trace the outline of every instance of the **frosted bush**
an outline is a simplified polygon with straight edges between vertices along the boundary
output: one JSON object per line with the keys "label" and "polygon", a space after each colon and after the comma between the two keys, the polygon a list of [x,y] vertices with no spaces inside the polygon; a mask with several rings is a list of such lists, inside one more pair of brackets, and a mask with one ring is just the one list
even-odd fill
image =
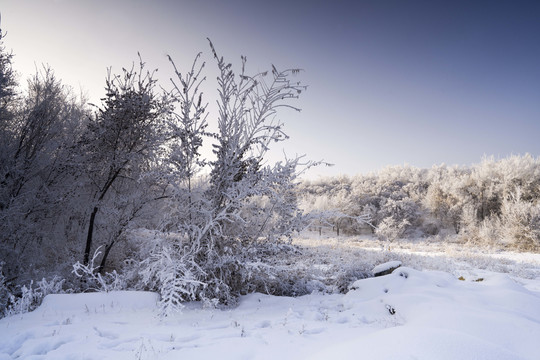
{"label": "frosted bush", "polygon": [[0,316],[1,318],[4,314],[8,306],[10,299],[11,292],[10,291],[6,282],[6,279],[3,270],[4,262],[0,262]]}
{"label": "frosted bush", "polygon": [[530,202],[522,200],[521,193],[519,190],[503,201],[501,218],[502,220],[502,232],[504,240],[508,242],[510,246],[513,246],[521,250],[534,251],[540,249],[540,207]]}
{"label": "frosted bush", "polygon": [[118,274],[116,270],[102,274],[100,271],[100,266],[96,266],[95,262],[97,258],[101,253],[98,248],[95,252],[92,258],[87,265],[81,264],[80,262],[76,262],[73,266],[73,273],[81,279],[81,291],[89,291],[106,292],[126,289],[126,283],[125,279],[122,275]]}
{"label": "frosted bush", "polygon": [[407,219],[403,219],[400,221],[392,217],[388,217],[390,218],[386,218],[380,223],[375,231],[375,233],[379,239],[386,241],[390,243],[402,237],[410,224]]}
{"label": "frosted bush", "polygon": [[55,276],[49,280],[45,278],[37,282],[37,291],[44,297],[49,294],[57,294],[65,292],[63,288],[65,281],[66,280],[58,276]]}
{"label": "frosted bush", "polygon": [[7,309],[6,314],[8,316],[10,315],[26,313],[39,305],[41,298],[39,292],[34,292],[33,285],[32,281],[28,287],[23,285],[21,289],[21,293],[19,297],[15,297],[12,293],[10,296],[10,303]]}
{"label": "frosted bush", "polygon": [[500,238],[500,231],[501,227],[500,220],[496,217],[491,217],[493,218],[488,218],[482,221],[478,228],[477,235],[477,239],[481,244],[488,245],[495,245]]}
{"label": "frosted bush", "polygon": [[44,297],[50,294],[64,293],[63,286],[65,280],[57,276],[55,276],[49,280],[44,278],[34,286],[34,282],[32,280],[28,286],[24,285],[20,288],[20,294],[13,294],[8,288],[3,277],[0,277],[0,291],[2,291],[2,315],[6,316],[25,313],[33,310],[40,305]]}
{"label": "frosted bush", "polygon": [[472,205],[468,205],[463,207],[463,209],[460,220],[460,231],[459,236],[462,241],[469,242],[478,242],[478,224],[477,218],[476,211]]}
{"label": "frosted bush", "polygon": [[207,285],[198,279],[205,275],[195,262],[190,259],[190,254],[185,249],[180,247],[173,249],[170,244],[161,239],[148,258],[141,263],[141,283],[151,290],[157,291],[161,296],[159,304],[161,316],[166,316],[183,308],[182,302],[196,300],[200,299],[199,295]]}

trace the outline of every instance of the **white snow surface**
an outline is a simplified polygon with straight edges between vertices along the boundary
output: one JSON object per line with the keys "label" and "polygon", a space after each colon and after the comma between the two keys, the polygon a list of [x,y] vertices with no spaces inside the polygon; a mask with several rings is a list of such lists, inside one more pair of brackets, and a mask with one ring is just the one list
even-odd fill
{"label": "white snow surface", "polygon": [[397,260],[392,261],[386,262],[377,266],[373,268],[372,273],[375,274],[376,274],[387,271],[391,269],[396,268],[402,265],[402,262]]}
{"label": "white snow surface", "polygon": [[[312,294],[295,298],[253,294],[242,297],[238,307],[226,310],[204,308],[198,303],[188,303],[181,313],[162,319],[157,316],[157,294],[145,292],[125,292],[49,295],[38,309],[30,313],[0,319],[0,359],[277,359],[462,359],[489,360],[516,359],[539,359],[540,348],[540,277],[536,275],[523,278],[495,271],[468,267],[460,273],[466,280],[459,280],[457,274],[446,271],[413,269],[406,264],[389,275],[355,281],[346,294]],[[536,266],[525,273],[538,274]]]}

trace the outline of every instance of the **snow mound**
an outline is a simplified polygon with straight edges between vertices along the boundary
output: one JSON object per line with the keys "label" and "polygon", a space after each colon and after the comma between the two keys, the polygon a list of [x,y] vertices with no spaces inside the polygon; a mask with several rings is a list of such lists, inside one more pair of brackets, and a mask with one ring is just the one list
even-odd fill
{"label": "snow mound", "polygon": [[[435,271],[424,272],[405,267],[401,267],[388,276],[355,281],[343,300],[344,307],[348,312],[362,313],[366,322],[382,324],[385,318],[390,329],[379,331],[355,343],[361,349],[371,349],[366,358],[376,359],[399,358],[398,350],[420,359],[511,359],[530,358],[530,354],[534,354],[540,332],[540,297],[535,293],[529,291],[503,274],[494,274],[480,282],[469,282],[461,281],[447,273]],[[352,344],[339,344],[340,354],[347,353],[347,348],[351,349]],[[369,344],[378,343],[382,345],[385,341],[392,346],[369,347]],[[345,359],[350,357],[344,356],[337,356]]]}
{"label": "snow mound", "polygon": [[378,275],[376,274],[381,274],[397,268],[401,266],[402,265],[401,261],[395,260],[397,261],[390,261],[379,265],[373,268],[372,273],[376,276]]}

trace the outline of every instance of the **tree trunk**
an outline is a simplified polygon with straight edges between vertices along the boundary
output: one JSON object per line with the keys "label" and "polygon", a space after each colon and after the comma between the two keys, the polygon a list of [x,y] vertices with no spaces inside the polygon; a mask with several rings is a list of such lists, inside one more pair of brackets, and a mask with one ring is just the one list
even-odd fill
{"label": "tree trunk", "polygon": [[94,227],[95,219],[98,209],[97,205],[93,210],[91,214],[89,224],[85,249],[83,263],[84,265],[88,265],[89,261],[90,252],[93,238],[93,231]]}
{"label": "tree trunk", "polygon": [[[85,250],[83,264],[88,266],[89,260],[90,252],[93,239],[93,232],[96,215],[99,207],[95,206],[92,213],[90,218],[88,231]],[[101,200],[103,200],[109,189],[115,181],[119,174],[122,169],[127,165],[128,161],[125,161],[122,166],[115,170],[112,174],[110,173],[107,181],[98,199],[97,200],[97,204],[100,204]]]}
{"label": "tree trunk", "polygon": [[111,249],[113,246],[115,242],[115,240],[112,240],[105,248],[101,263],[97,271],[100,273],[102,273],[105,266],[106,262],[107,259]]}

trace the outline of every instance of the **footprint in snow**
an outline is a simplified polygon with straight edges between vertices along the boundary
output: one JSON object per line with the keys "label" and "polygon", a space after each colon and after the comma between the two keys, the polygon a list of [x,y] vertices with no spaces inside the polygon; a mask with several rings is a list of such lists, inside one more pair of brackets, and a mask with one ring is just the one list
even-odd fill
{"label": "footprint in snow", "polygon": [[255,325],[256,328],[267,328],[271,327],[271,322],[267,320],[265,320],[260,322]]}
{"label": "footprint in snow", "polygon": [[29,356],[33,356],[46,355],[50,352],[55,350],[59,348],[63,345],[72,341],[72,338],[58,338],[53,341],[49,338],[45,338],[43,339],[33,339],[28,341],[21,345],[21,346],[18,350],[10,355],[14,358],[28,358]]}
{"label": "footprint in snow", "polygon": [[109,340],[116,340],[118,337],[118,335],[114,333],[107,331],[103,331],[94,326],[93,328],[96,333],[99,337],[105,338]]}

